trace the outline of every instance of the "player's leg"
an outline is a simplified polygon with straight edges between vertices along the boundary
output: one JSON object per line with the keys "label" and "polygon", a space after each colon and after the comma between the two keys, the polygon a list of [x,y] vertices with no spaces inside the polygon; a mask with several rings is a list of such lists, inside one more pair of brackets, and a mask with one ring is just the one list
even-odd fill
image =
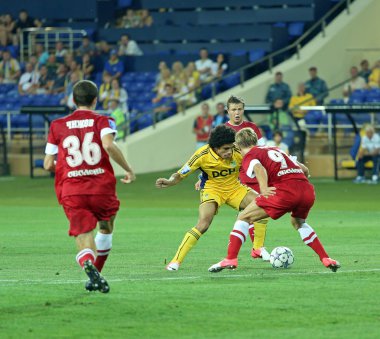
{"label": "player's leg", "polygon": [[114,225],[115,216],[111,216],[110,220],[102,220],[98,222],[99,226],[99,229],[95,237],[95,242],[97,250],[97,256],[96,260],[94,264],[100,273],[101,272],[112,248],[113,229]]}
{"label": "player's leg", "polygon": [[83,268],[89,279],[85,286],[88,291],[95,291],[97,290],[103,293],[108,293],[110,289],[108,284],[106,280],[102,277],[97,269],[94,264],[95,260],[96,247],[92,231],[86,233],[80,234],[76,237],[76,242],[79,252],[77,255],[76,259],[79,265]]}
{"label": "player's leg", "polygon": [[[261,258],[268,262],[270,254],[266,250],[264,246],[267,225],[269,218],[261,220],[256,222],[249,225],[248,233],[250,237],[252,244],[251,256],[254,258]],[[253,190],[250,190],[241,202],[239,207],[241,211],[258,196],[257,192]]]}
{"label": "player's leg", "polygon": [[226,258],[220,262],[211,266],[209,269],[210,272],[218,272],[226,268],[231,269],[235,269],[238,264],[238,254],[242,245],[246,240],[248,234],[248,230],[250,223],[260,220],[264,218],[268,217],[265,211],[260,207],[256,205],[255,201],[252,201],[239,215],[237,220],[234,225],[233,229],[230,235]]}
{"label": "player's leg", "polygon": [[324,266],[330,268],[335,273],[340,266],[339,262],[333,259],[329,258],[329,257],[318,237],[314,230],[311,226],[307,224],[305,219],[291,216],[291,222],[294,227],[299,233],[303,242],[308,246],[314,250],[314,251],[319,257]]}
{"label": "player's leg", "polygon": [[186,233],[174,257],[166,267],[167,270],[172,271],[177,271],[180,265],[183,261],[189,252],[196,244],[202,235],[206,232],[209,227],[218,208],[218,204],[214,201],[202,203],[199,207],[199,217],[198,222],[195,227],[194,227]]}
{"label": "player's leg", "polygon": [[108,283],[106,281],[100,274],[94,265],[96,257],[96,247],[93,235],[93,230],[96,228],[97,220],[93,213],[87,208],[87,201],[90,196],[70,196],[62,200],[62,204],[66,215],[70,223],[69,235],[75,237],[76,242],[78,249],[78,253],[76,257],[76,261],[84,270],[91,282],[91,290],[98,290],[103,293],[107,293],[109,289]]}

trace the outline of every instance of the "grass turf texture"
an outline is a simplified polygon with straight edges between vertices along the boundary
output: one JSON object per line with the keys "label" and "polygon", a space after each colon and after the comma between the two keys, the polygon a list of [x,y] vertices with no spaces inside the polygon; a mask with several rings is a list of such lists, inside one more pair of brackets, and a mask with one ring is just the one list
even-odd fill
{"label": "grass turf texture", "polygon": [[0,178],[0,213],[2,221],[0,247],[0,338],[54,338],[59,337],[82,338],[92,337],[113,338],[247,338],[251,337],[376,338],[380,332],[379,295],[380,289],[379,206],[380,186],[355,185],[350,182],[316,181],[317,202],[308,220],[315,229],[331,257],[341,260],[342,269],[335,274],[324,268],[310,249],[302,243],[298,234],[290,227],[288,215],[277,221],[270,221],[266,245],[269,250],[277,246],[289,246],[295,254],[295,263],[290,270],[273,270],[268,263],[251,260],[249,255],[250,245],[246,244],[241,250],[238,270],[212,274],[207,271],[209,266],[224,257],[229,234],[237,214],[229,207],[222,208],[207,233],[190,253],[179,272],[164,271],[164,260],[173,256],[184,234],[197,220],[198,194],[192,190],[195,178],[187,180],[176,187],[160,190],[154,188],[155,179],[170,173],[140,175],[133,185],[117,185],[122,206],[117,219],[113,249],[103,272],[112,287],[108,295],[84,292],[85,276],[75,262],[76,250],[73,239],[67,236],[67,221],[60,206],[56,203],[52,179]]}

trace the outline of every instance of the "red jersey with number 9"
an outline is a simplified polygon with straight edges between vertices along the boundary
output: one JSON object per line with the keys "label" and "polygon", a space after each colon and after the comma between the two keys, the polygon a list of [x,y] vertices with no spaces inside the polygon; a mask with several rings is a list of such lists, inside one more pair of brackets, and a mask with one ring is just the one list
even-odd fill
{"label": "red jersey with number 9", "polygon": [[55,181],[55,188],[59,203],[63,197],[75,195],[111,195],[115,194],[116,179],[107,153],[102,146],[101,140],[104,135],[117,133],[115,123],[113,119],[98,114],[89,110],[77,110],[71,114],[53,121],[50,127],[45,153],[52,155],[57,154],[56,172]]}
{"label": "red jersey with number 9", "polygon": [[252,180],[255,178],[255,174],[253,170],[254,166],[259,163],[266,169],[268,177],[268,186],[274,186],[279,183],[289,180],[303,180],[308,181],[300,166],[294,161],[284,152],[277,147],[261,146],[254,147],[244,156],[242,164],[242,169],[245,175]]}

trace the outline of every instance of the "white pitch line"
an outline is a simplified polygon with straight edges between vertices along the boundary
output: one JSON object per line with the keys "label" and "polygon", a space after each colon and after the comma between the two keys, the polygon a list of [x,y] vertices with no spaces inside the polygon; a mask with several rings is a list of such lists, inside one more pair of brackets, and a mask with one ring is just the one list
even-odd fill
{"label": "white pitch line", "polygon": [[[296,276],[320,275],[331,274],[336,275],[356,273],[375,272],[380,272],[380,268],[378,269],[348,270],[339,270],[336,274],[330,271],[316,272],[282,272],[247,274],[236,274],[232,273],[228,275],[211,273],[209,276],[178,276],[154,278],[121,278],[107,279],[108,282],[123,282],[158,281],[156,282],[165,281],[187,280],[206,279],[210,278],[213,279],[219,279],[242,278],[250,277],[254,278],[259,276],[260,277]],[[54,280],[32,279],[28,280],[6,279],[0,279],[0,284],[9,285],[57,285],[74,284],[83,283],[85,280]],[[179,274],[176,272],[168,272],[168,274]]]}

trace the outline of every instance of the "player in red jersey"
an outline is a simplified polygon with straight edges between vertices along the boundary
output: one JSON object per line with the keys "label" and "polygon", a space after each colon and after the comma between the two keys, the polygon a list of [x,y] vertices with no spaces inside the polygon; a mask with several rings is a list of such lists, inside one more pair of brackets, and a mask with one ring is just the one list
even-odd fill
{"label": "player in red jersey", "polygon": [[[73,98],[78,109],[65,117],[55,120],[51,124],[45,151],[44,168],[49,171],[55,172],[55,188],[58,201],[63,207],[70,224],[69,235],[75,237],[79,252],[76,257],[78,264],[83,267],[90,280],[86,284],[86,290],[98,290],[103,293],[107,293],[109,289],[108,283],[100,274],[112,246],[112,234],[115,216],[119,208],[119,201],[116,196],[116,181],[109,156],[126,171],[125,177],[120,180],[124,183],[129,183],[135,180],[135,175],[120,150],[114,142],[114,138],[117,133],[115,122],[110,118],[97,114],[92,110],[96,107],[98,90],[93,82],[85,80],[77,83],[73,89]],[[99,221],[99,230],[94,240],[93,232]]]}
{"label": "player in red jersey", "polygon": [[[232,95],[227,101],[227,110],[229,117],[229,121],[225,124],[237,132],[244,128],[251,128],[256,133],[258,140],[258,145],[265,145],[265,141],[257,125],[251,121],[243,121],[245,104],[243,99]],[[252,248],[251,255],[254,259],[261,258],[264,260],[269,260],[269,255],[264,246],[267,224],[269,219],[262,219],[249,226],[249,233],[252,243]],[[239,180],[244,184],[259,192],[259,186],[256,180],[250,180],[249,185],[245,177],[241,171],[240,172]]]}
{"label": "player in red jersey", "polygon": [[315,199],[314,187],[309,182],[305,174],[309,172],[305,166],[295,161],[277,147],[257,146],[257,136],[249,127],[237,132],[235,140],[243,155],[242,169],[249,178],[257,178],[260,188],[260,195],[253,201],[240,213],[231,233],[227,256],[225,259],[209,268],[209,272],[218,272],[226,268],[233,269],[237,267],[238,261],[237,257],[241,247],[248,233],[249,223],[269,216],[273,219],[277,219],[291,211],[291,222],[300,235],[303,241],[317,253],[324,266],[329,268],[335,273],[340,266],[339,262],[330,258],[318,238],[314,230],[306,223],[306,219]]}

